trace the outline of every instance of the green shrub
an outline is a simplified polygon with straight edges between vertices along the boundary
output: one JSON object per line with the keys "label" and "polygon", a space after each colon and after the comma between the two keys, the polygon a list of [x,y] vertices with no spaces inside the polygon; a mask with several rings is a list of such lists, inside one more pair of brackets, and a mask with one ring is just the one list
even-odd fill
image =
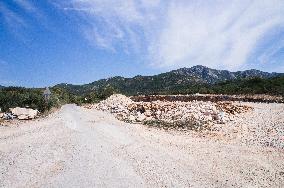
{"label": "green shrub", "polygon": [[15,87],[8,87],[3,89],[0,92],[0,108],[4,111],[8,111],[10,107],[11,108],[18,107],[27,107],[35,109],[37,109],[42,112],[43,112],[50,109],[54,104],[54,101],[46,102],[43,97],[42,92],[42,91],[38,89],[30,89]]}

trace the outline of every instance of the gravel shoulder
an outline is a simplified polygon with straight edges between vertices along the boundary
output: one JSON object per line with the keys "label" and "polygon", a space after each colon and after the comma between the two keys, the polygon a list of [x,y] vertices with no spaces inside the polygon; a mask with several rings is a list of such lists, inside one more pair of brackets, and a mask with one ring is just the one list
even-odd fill
{"label": "gravel shoulder", "polygon": [[[260,104],[248,103],[256,109],[240,116],[237,121],[231,122],[220,127],[216,126],[215,131],[208,133],[166,131],[137,124],[130,124],[119,121],[111,114],[91,109],[87,109],[72,105],[66,105],[58,112],[39,120],[23,123],[18,126],[0,127],[0,187],[146,187],[284,187],[284,152],[279,145],[283,144],[282,138],[284,123],[284,104]],[[272,132],[265,130],[272,126],[280,132]],[[265,138],[271,139],[268,143]]]}

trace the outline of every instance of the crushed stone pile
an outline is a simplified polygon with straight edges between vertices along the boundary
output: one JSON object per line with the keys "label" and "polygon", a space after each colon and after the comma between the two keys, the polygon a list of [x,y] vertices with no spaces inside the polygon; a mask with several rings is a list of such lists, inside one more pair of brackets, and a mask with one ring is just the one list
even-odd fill
{"label": "crushed stone pile", "polygon": [[134,102],[129,98],[123,95],[116,94],[94,106],[96,109],[106,111],[115,114],[116,118],[127,122],[136,123],[140,123],[157,126],[168,129],[168,128],[189,129],[198,129],[196,130],[207,128],[214,124],[223,124],[234,119],[237,114],[245,112],[251,109],[250,107],[242,105],[237,105],[230,102],[224,102],[196,101],[184,102],[178,101],[172,102],[166,101],[138,102]]}

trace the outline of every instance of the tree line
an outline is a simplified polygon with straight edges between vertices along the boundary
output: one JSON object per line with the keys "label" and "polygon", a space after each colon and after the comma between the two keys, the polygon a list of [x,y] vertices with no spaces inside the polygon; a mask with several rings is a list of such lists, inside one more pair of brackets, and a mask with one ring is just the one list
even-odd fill
{"label": "tree line", "polygon": [[160,87],[150,86],[146,88],[136,87],[138,88],[134,88],[121,87],[117,82],[113,85],[108,85],[91,90],[89,92],[80,94],[76,93],[71,90],[60,87],[52,87],[51,90],[52,94],[50,100],[46,101],[43,96],[43,89],[35,88],[11,87],[5,87],[0,89],[0,107],[2,111],[9,111],[9,108],[20,107],[27,107],[37,109],[41,112],[49,111],[53,107],[59,107],[62,105],[69,103],[74,103],[78,105],[86,103],[95,103],[105,99],[115,93],[121,93],[127,95],[151,95],[160,94],[167,95],[203,93],[204,94],[258,94],[281,95],[284,97],[284,77],[266,78],[255,78],[234,80],[222,82],[215,84],[187,84],[185,85],[172,83],[171,87]]}

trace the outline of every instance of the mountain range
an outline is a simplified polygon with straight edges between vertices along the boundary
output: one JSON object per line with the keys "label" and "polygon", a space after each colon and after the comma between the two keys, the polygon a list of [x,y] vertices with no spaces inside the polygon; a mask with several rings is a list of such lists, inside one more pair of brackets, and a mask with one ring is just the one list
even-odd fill
{"label": "mountain range", "polygon": [[106,88],[111,88],[116,91],[122,93],[130,95],[143,94],[153,94],[160,93],[158,94],[179,93],[191,93],[197,91],[202,87],[206,87],[218,84],[219,83],[237,80],[241,80],[255,78],[267,79],[276,77],[280,76],[284,76],[284,73],[270,73],[257,70],[253,69],[249,70],[233,72],[226,70],[218,70],[209,68],[201,65],[197,65],[190,68],[182,68],[168,72],[152,76],[143,76],[139,75],[132,78],[126,78],[119,76],[113,77],[106,79],[102,79],[88,84],[80,85],[75,85],[62,83],[53,87],[65,89],[70,92],[76,95],[82,95],[87,94],[93,92],[98,92]]}
{"label": "mountain range", "polygon": [[226,94],[230,95],[247,94],[264,94],[284,97],[284,73],[269,73],[256,70],[251,70],[232,72],[224,70],[217,70],[198,65],[190,68],[183,68],[160,74],[152,76],[143,76],[139,75],[132,78],[126,78],[117,76],[106,79],[102,79],[88,84],[79,85],[65,84],[59,84],[49,88],[52,94],[47,104],[43,96],[43,88],[4,87],[0,87],[0,108],[5,112],[14,107],[24,107],[28,106],[34,109],[38,109],[42,112],[49,110],[53,107],[59,107],[64,104],[74,103],[79,105],[85,103],[95,103],[105,99],[115,93],[120,93],[126,95],[150,95],[161,94],[165,95],[188,94],[202,93],[207,94]]}

